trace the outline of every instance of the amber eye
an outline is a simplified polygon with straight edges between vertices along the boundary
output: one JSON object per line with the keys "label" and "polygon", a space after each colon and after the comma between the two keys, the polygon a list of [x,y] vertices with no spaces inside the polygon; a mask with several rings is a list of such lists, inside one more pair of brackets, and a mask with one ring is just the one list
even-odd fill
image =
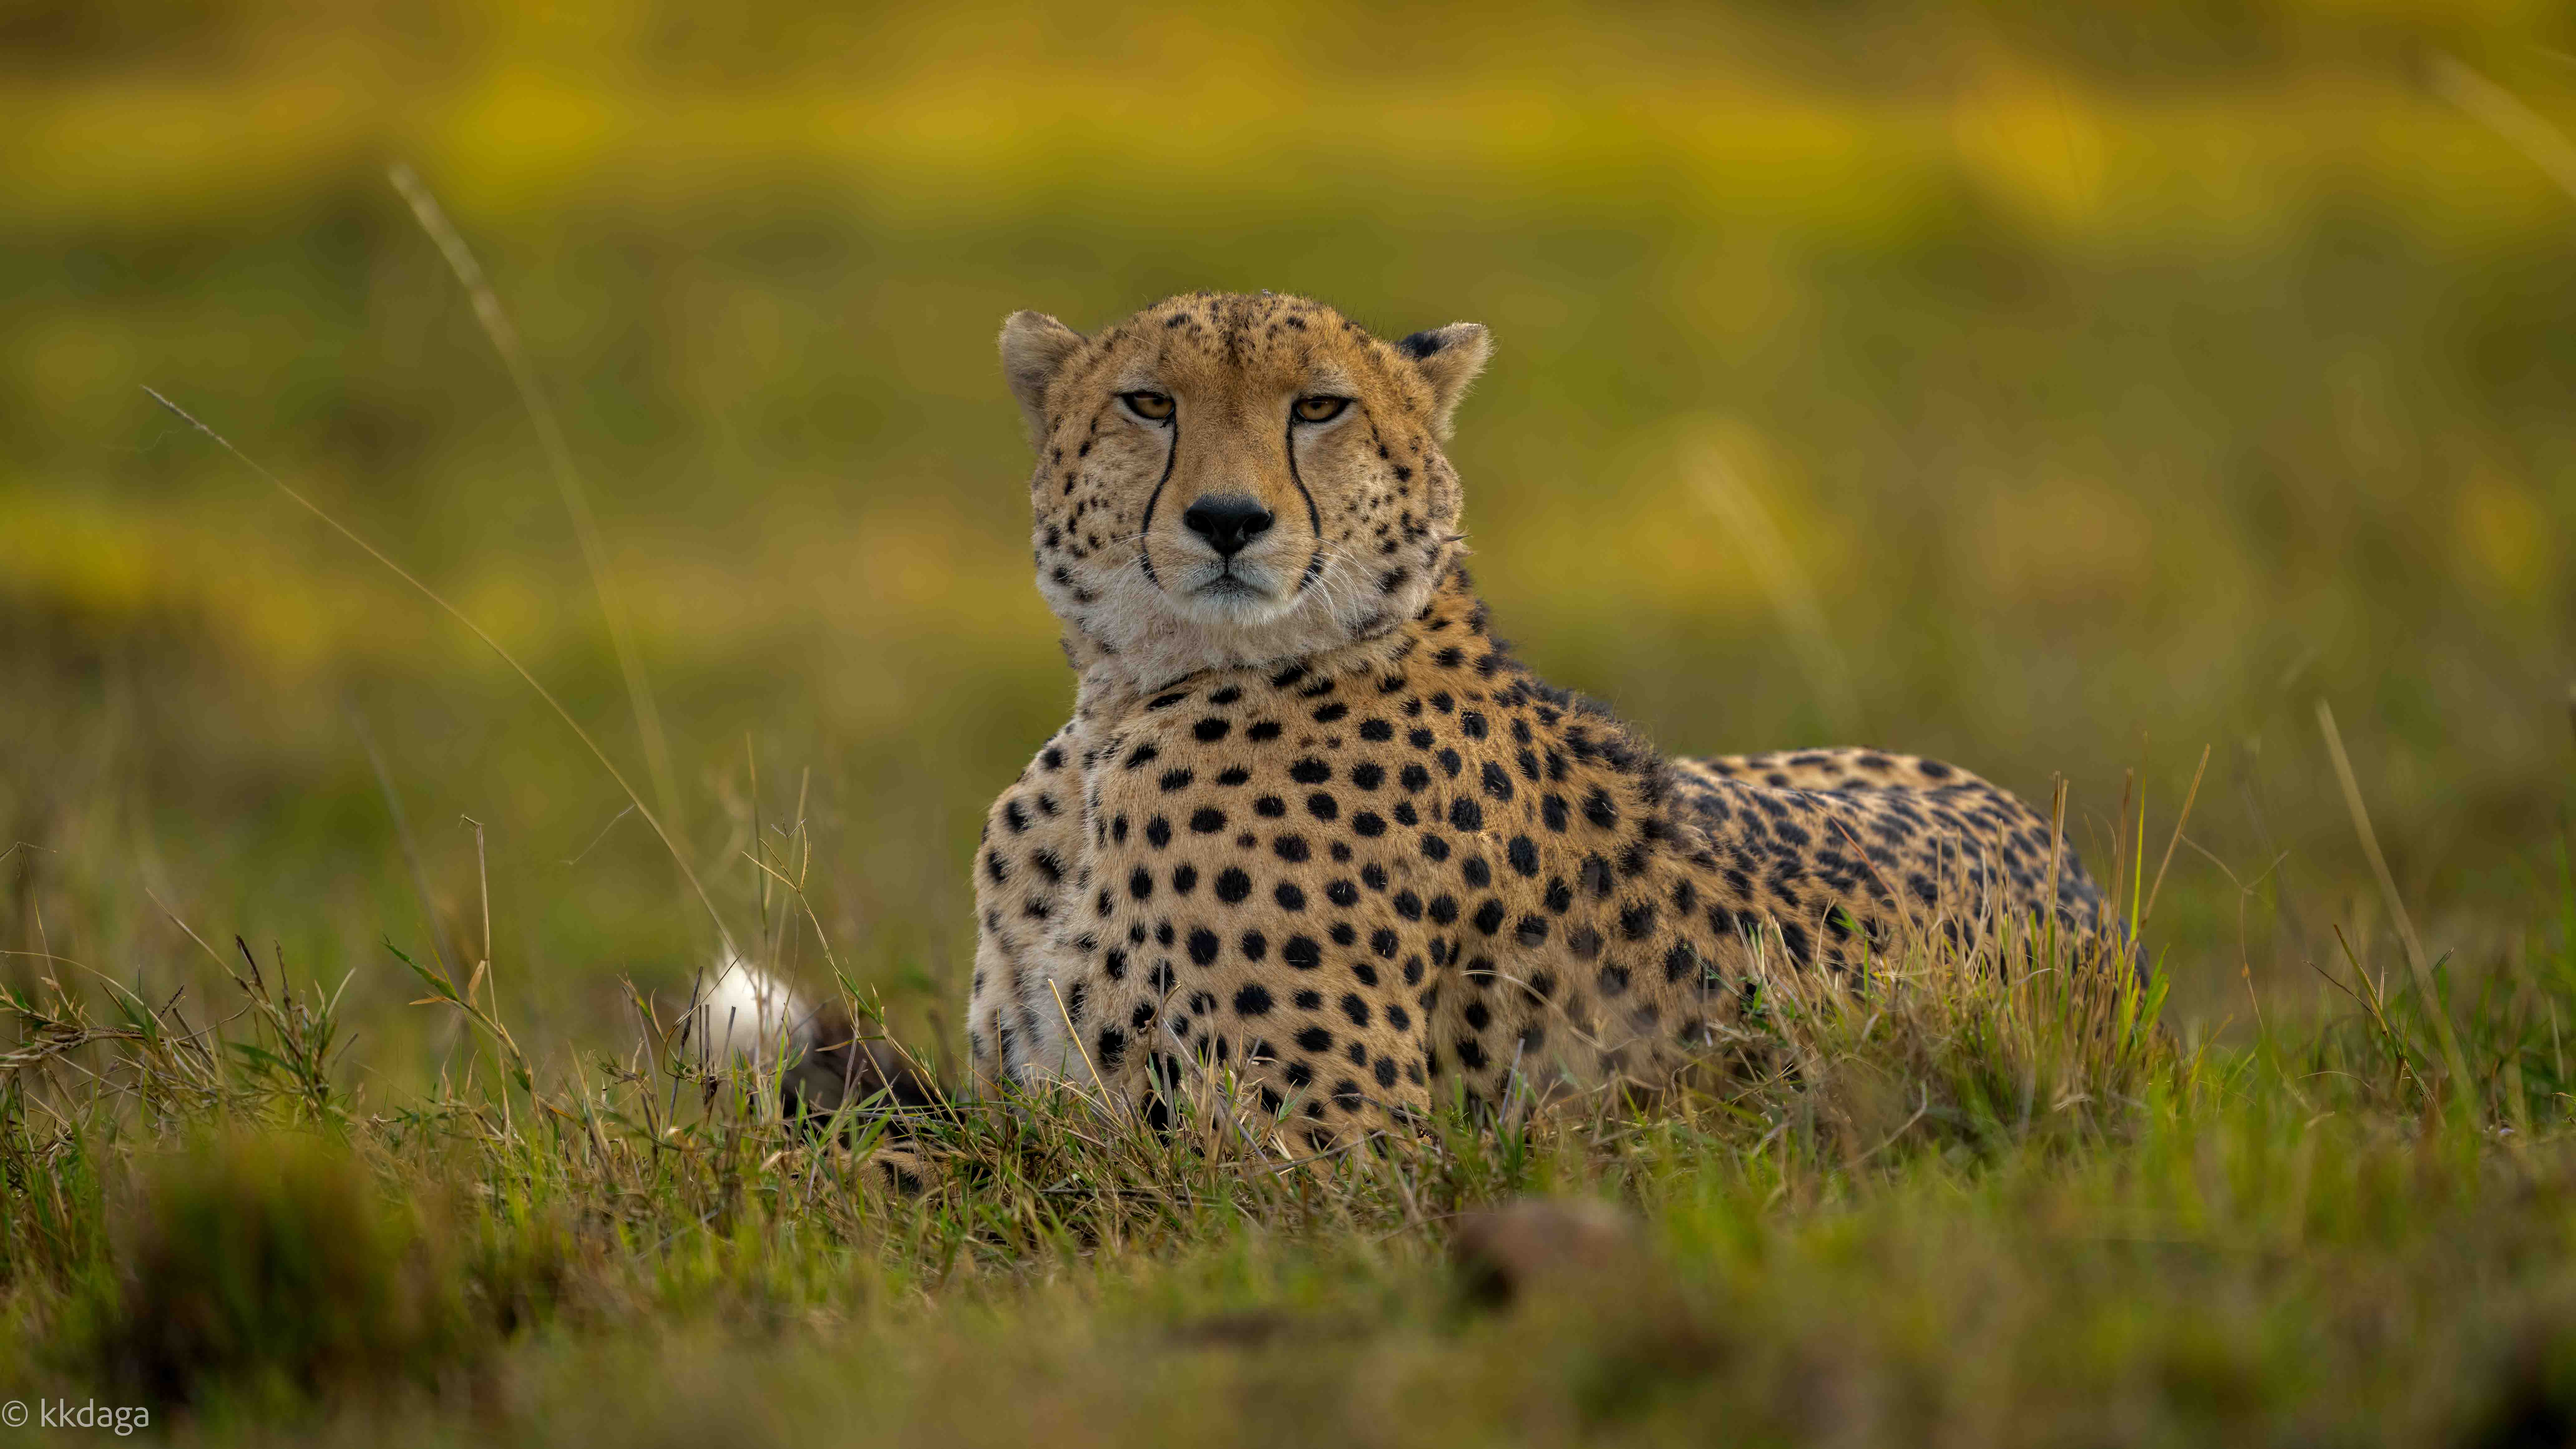
{"label": "amber eye", "polygon": [[1130,411],[1144,420],[1158,422],[1170,419],[1174,411],[1174,401],[1169,395],[1149,390],[1139,390],[1120,394],[1121,400]]}
{"label": "amber eye", "polygon": [[1292,410],[1296,421],[1311,423],[1323,423],[1338,417],[1349,405],[1350,399],[1336,396],[1312,395],[1297,399]]}

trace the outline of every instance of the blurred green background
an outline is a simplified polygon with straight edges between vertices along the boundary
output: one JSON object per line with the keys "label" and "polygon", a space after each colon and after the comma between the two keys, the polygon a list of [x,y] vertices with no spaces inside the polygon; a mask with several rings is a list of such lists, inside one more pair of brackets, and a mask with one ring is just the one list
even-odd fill
{"label": "blurred green background", "polygon": [[[0,975],[93,969],[167,992],[205,968],[162,906],[221,948],[235,932],[347,988],[369,1070],[396,1075],[439,1047],[382,941],[476,957],[488,903],[503,1003],[532,1047],[620,1039],[619,975],[669,992],[714,951],[714,931],[615,785],[509,669],[404,585],[142,396],[159,387],[415,571],[527,661],[643,787],[647,775],[603,613],[534,433],[458,285],[385,176],[413,164],[483,260],[563,418],[670,737],[680,834],[738,935],[783,911],[742,852],[804,813],[813,919],[786,947],[807,982],[833,957],[946,1048],[972,943],[964,863],[984,804],[1063,715],[1070,683],[1026,571],[1024,449],[991,352],[1000,317],[1036,305],[1088,329],[1186,287],[1300,290],[1392,333],[1472,317],[1499,342],[1456,438],[1480,580],[1506,633],[1551,680],[1609,698],[1669,749],[1704,753],[1853,740],[1950,757],[2040,799],[2065,774],[2079,843],[2101,859],[2134,771],[2157,854],[2204,745],[2212,765],[2152,933],[2199,1020],[2309,994],[2336,923],[2380,966],[2396,958],[2312,713],[2333,701],[2401,888],[2441,946],[2490,947],[2520,929],[2569,800],[2576,592],[2576,12],[2559,3],[1416,5],[1237,4],[1156,12],[791,6],[13,0],[0,10],[0,840]],[[435,921],[425,920],[366,740],[407,815]]]}

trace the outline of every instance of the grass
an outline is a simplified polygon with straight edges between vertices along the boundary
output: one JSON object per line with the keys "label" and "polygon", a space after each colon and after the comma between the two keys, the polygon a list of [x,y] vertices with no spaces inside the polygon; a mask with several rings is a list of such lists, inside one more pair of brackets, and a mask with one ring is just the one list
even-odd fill
{"label": "grass", "polygon": [[[960,1168],[919,1199],[875,1186],[843,1131],[798,1130],[763,1108],[775,1085],[701,1063],[640,996],[632,1045],[552,1072],[531,1071],[489,995],[415,964],[430,1009],[455,1014],[495,1065],[418,1096],[371,1102],[347,1089],[334,990],[238,943],[226,1000],[156,1004],[113,990],[102,1014],[60,984],[5,1000],[24,1044],[0,1063],[0,1376],[17,1396],[138,1405],[203,1437],[436,1442],[452,1438],[923,1442],[1465,1442],[1521,1438],[1762,1442],[2552,1442],[2576,1426],[2576,1094],[2560,1023],[2576,1021],[2576,892],[2558,857],[2557,916],[2489,970],[2429,966],[2430,995],[2349,972],[2347,1011],[2227,1044],[2179,1037],[2158,1020],[2162,980],[2045,949],[1886,961],[1856,993],[1770,976],[1723,1066],[1651,1105],[1591,1100],[1496,1123],[1446,1118],[1402,1148],[1296,1161],[1225,1129],[1159,1138],[1060,1098],[985,1103],[925,1129]],[[1552,1269],[1549,1244],[1495,1261],[1452,1261],[1493,1205],[1528,1196],[1614,1203],[1636,1226],[1610,1257]],[[1520,1289],[1500,1308],[1470,1290],[1499,1271]]]}

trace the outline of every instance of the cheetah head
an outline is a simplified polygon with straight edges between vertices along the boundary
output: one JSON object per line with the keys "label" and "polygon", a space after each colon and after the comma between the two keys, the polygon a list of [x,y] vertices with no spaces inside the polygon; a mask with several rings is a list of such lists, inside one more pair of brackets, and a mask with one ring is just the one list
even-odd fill
{"label": "cheetah head", "polygon": [[1147,686],[1207,668],[1276,664],[1385,634],[1425,605],[1460,549],[1458,480],[1440,450],[1454,409],[1489,354],[1485,328],[1462,322],[1385,343],[1322,304],[1290,296],[1199,293],[1169,299],[1088,338],[1037,311],[1016,312],[1002,328],[1000,353],[1039,457],[1031,485],[1038,588],[1061,621],[1078,664],[1106,656]]}

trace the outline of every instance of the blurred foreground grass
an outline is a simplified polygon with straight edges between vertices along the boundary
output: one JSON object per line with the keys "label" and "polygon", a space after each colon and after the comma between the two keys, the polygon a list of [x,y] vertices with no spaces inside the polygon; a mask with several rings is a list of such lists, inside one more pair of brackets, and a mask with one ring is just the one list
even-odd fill
{"label": "blurred foreground grass", "polygon": [[[189,931],[336,999],[328,1146],[217,1139],[171,1167],[154,1146],[246,1115],[223,1097],[137,1120],[105,1095],[59,1121],[0,1087],[9,1143],[0,1370],[60,1386],[98,1368],[43,1345],[108,1341],[143,1266],[344,1207],[366,1185],[432,1193],[330,1271],[388,1336],[319,1349],[497,1424],[674,1437],[736,1375],[778,1391],[775,1434],[881,1413],[895,1437],[1051,1423],[1180,1437],[1201,1413],[1399,1442],[1450,1414],[1461,1437],[1725,1419],[1751,1437],[2040,1437],[2082,1419],[2136,1440],[2256,1422],[2287,1439],[2367,1422],[2460,1428],[2503,1402],[2558,1414],[2565,1327],[2561,867],[2576,656],[2576,23],[2562,5],[1511,7],[835,15],[785,5],[292,7],[162,0],[33,0],[0,28],[0,986],[109,1017],[121,988],[205,1022],[240,1005]],[[428,1103],[496,1110],[489,1058],[394,959],[491,964],[493,998],[556,1102],[635,1036],[627,979],[667,1011],[715,937],[619,790],[506,668],[394,580],[142,396],[157,386],[405,563],[530,663],[641,786],[648,774],[601,608],[529,422],[444,261],[385,180],[414,165],[481,257],[561,413],[671,746],[678,832],[737,938],[773,941],[792,975],[881,992],[899,1035],[946,1051],[971,941],[962,863],[984,803],[1063,714],[1068,684],[1026,573],[1021,445],[990,354],[997,319],[1030,304],[1090,327],[1186,286],[1300,289],[1395,331],[1473,316],[1501,346],[1457,439],[1481,586],[1532,663],[1691,752],[1858,740],[1953,758],[2039,799],[2062,773],[2091,859],[2138,810],[2161,840],[2205,746],[2212,763],[2152,922],[2185,1063],[2068,1144],[1916,1142],[1902,1118],[1790,1168],[1776,1123],[1595,1124],[1486,1174],[1182,1197],[1133,1240],[1049,1218],[1047,1182],[944,1217],[838,1202],[829,1163],[748,1130],[577,1182],[553,1116],[455,1131]],[[1697,1358],[1636,1363],[1585,1319],[1447,1320],[1429,1255],[1451,1208],[1552,1185],[1622,1196],[1652,1213]],[[2461,1072],[2392,1060],[2322,973],[2411,995],[2405,952],[2316,729],[2332,701],[2395,882],[2464,1021]],[[254,1361],[222,1371],[246,1417],[316,1388]],[[102,1043],[51,1064],[49,1092],[106,1068]],[[446,1434],[361,1396],[371,1433]],[[1538,1360],[1545,1382],[1477,1399],[1491,1375]],[[805,862],[793,901],[746,858]],[[1003,1364],[1040,1378],[995,1404]]]}

